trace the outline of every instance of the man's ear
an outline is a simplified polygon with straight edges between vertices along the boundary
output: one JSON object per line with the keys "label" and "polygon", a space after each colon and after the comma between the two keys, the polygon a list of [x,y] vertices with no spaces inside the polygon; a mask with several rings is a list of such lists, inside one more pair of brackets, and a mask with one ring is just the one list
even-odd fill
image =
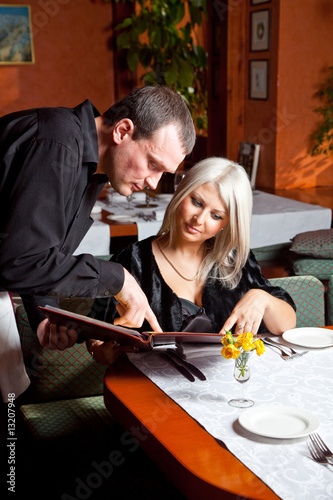
{"label": "man's ear", "polygon": [[133,121],[127,118],[124,118],[117,122],[113,130],[113,139],[116,144],[120,144],[125,138],[132,138],[134,131],[134,126]]}

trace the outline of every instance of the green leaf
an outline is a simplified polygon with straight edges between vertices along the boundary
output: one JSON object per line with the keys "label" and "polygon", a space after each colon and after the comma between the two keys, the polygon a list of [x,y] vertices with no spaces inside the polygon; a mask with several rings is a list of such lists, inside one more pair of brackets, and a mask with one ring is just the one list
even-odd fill
{"label": "green leaf", "polygon": [[171,65],[169,69],[165,73],[165,81],[168,86],[173,87],[178,78],[179,68],[177,60],[173,60]]}
{"label": "green leaf", "polygon": [[179,76],[180,82],[184,87],[188,87],[191,86],[193,79],[193,75],[191,66],[186,62],[184,61],[180,68],[179,69]]}
{"label": "green leaf", "polygon": [[127,62],[128,66],[131,71],[135,71],[138,65],[139,60],[138,57],[137,53],[134,52],[130,50],[127,55]]}
{"label": "green leaf", "polygon": [[126,32],[124,32],[119,35],[118,36],[116,40],[117,48],[122,49],[130,48],[129,37],[128,33]]}

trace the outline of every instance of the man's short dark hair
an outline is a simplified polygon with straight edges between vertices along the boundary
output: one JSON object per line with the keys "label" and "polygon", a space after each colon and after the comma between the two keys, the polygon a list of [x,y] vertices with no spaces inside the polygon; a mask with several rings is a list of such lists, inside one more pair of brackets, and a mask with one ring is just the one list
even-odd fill
{"label": "man's short dark hair", "polygon": [[131,119],[135,127],[134,132],[133,139],[149,139],[159,129],[164,126],[171,124],[175,125],[181,142],[184,148],[184,154],[190,154],[194,146],[196,138],[196,133],[192,118],[189,109],[181,95],[167,87],[162,86],[158,87],[146,86],[134,90],[120,101],[112,106],[104,113],[103,117],[107,125],[113,126],[122,119],[127,118]]}

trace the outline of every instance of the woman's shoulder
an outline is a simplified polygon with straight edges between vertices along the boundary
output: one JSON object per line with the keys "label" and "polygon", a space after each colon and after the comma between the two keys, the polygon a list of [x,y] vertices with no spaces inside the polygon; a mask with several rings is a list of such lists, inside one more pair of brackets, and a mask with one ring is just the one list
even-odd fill
{"label": "woman's shoulder", "polygon": [[142,258],[146,257],[151,254],[152,248],[152,242],[155,237],[153,236],[142,240],[138,241],[126,246],[120,251],[112,256],[111,260],[115,262],[121,263],[125,260],[131,259],[134,257],[136,260],[138,257]]}

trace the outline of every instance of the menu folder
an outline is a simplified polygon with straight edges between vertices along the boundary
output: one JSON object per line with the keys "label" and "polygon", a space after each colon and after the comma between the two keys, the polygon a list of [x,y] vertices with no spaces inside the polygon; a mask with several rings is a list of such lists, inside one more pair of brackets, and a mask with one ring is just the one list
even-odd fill
{"label": "menu folder", "polygon": [[50,322],[59,326],[65,326],[73,329],[85,340],[92,338],[104,341],[114,340],[121,345],[137,347],[141,351],[147,351],[152,350],[154,346],[186,342],[195,343],[220,343],[222,336],[219,334],[187,332],[156,332],[148,331],[142,333],[132,329],[114,325],[109,323],[55,307],[47,305],[45,307],[39,306]]}

